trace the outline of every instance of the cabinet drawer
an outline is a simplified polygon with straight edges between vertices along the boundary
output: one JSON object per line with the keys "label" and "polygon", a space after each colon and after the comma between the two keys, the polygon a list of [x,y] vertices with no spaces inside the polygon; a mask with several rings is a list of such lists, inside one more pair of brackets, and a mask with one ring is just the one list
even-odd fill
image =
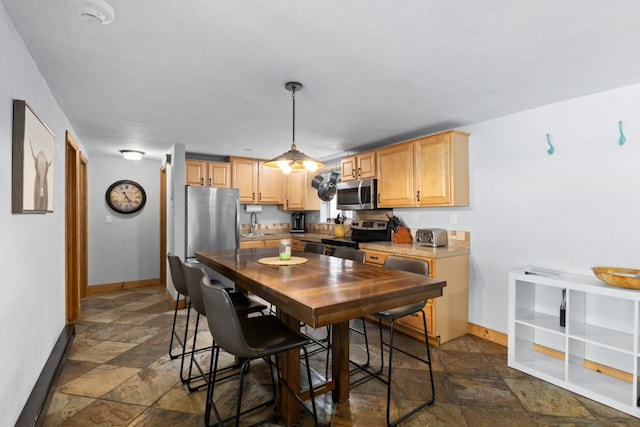
{"label": "cabinet drawer", "polygon": [[388,253],[373,251],[366,251],[366,255],[365,262],[368,263],[379,265],[383,265],[386,259],[389,254]]}
{"label": "cabinet drawer", "polygon": [[[420,313],[414,313],[413,315],[406,316],[398,320],[398,322],[413,329],[422,333],[423,329],[422,316]],[[434,307],[432,300],[428,300],[426,305],[424,308],[424,312],[426,316],[427,329],[430,336],[434,336],[435,328],[433,312]]]}
{"label": "cabinet drawer", "polygon": [[264,247],[269,248],[279,247],[280,240],[277,240],[274,239],[270,240],[265,240],[264,243]]}
{"label": "cabinet drawer", "polygon": [[262,248],[266,245],[264,245],[264,241],[258,240],[254,240],[250,241],[241,241],[240,244],[240,249],[258,248]]}

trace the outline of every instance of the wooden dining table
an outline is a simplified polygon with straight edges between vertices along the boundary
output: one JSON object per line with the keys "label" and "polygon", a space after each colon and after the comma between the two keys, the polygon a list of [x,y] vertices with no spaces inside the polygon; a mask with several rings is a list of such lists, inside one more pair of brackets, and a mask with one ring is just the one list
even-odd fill
{"label": "wooden dining table", "polygon": [[[278,248],[262,248],[204,252],[195,253],[199,262],[235,282],[237,288],[257,295],[275,306],[280,319],[293,329],[299,330],[301,322],[314,328],[332,325],[331,347],[332,373],[331,379],[314,388],[314,393],[332,392],[333,402],[345,402],[349,397],[349,321],[364,316],[403,305],[441,296],[447,281],[398,270],[384,269],[373,265],[312,253],[293,252],[293,257],[304,258],[304,263],[287,266],[277,266],[260,263],[261,259],[277,257]],[[300,384],[300,356],[298,351],[288,351],[282,361],[282,376],[290,384]],[[281,393],[282,420],[288,425],[300,422],[300,410],[294,398],[287,393]],[[308,391],[301,390],[299,394],[304,398],[309,398]]]}

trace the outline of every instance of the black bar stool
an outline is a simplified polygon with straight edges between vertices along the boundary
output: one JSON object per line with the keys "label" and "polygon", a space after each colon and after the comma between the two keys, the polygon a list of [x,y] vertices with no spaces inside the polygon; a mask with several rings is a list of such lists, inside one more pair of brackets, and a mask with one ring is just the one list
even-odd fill
{"label": "black bar stool", "polygon": [[[383,382],[387,385],[387,401],[386,420],[388,426],[395,426],[424,408],[433,405],[435,401],[435,392],[426,319],[423,309],[426,304],[426,300],[373,314],[379,321],[381,363],[379,371],[373,372],[364,366],[356,365],[361,370]],[[390,420],[391,393],[394,350],[399,351],[411,357],[428,365],[431,390],[431,396],[417,406],[394,421]],[[395,321],[398,319],[421,312],[423,322],[426,353],[426,359],[395,347],[393,342]],[[429,274],[429,264],[423,260],[390,256],[385,261],[383,268],[401,270],[425,275]],[[389,348],[389,361],[387,374],[385,379],[380,375],[384,370],[384,346]],[[389,321],[389,343],[384,343],[382,331],[382,320]]]}
{"label": "black bar stool", "polygon": [[[271,315],[243,318],[238,317],[229,294],[209,284],[206,280],[201,280],[201,289],[210,330],[215,343],[211,363],[205,414],[205,425],[209,426],[212,411],[219,426],[235,417],[235,425],[239,426],[240,416],[257,409],[274,403],[276,395],[275,383],[273,377],[273,369],[272,356],[275,356],[278,383],[291,393],[302,408],[313,417],[314,425],[318,425],[316,405],[307,351],[305,347],[309,342],[307,337],[289,328],[276,317]],[[237,397],[236,415],[223,420],[215,404],[214,395],[218,362],[221,349],[242,360]],[[263,358],[267,360],[271,373],[273,395],[269,400],[246,410],[242,411],[242,395],[244,384],[244,377],[251,361]],[[296,392],[300,384],[290,385],[280,377],[278,354],[294,349],[302,349],[305,360],[312,410],[308,409]],[[257,425],[269,421],[271,417],[253,425]]]}
{"label": "black bar stool", "polygon": [[[195,357],[200,317],[206,316],[206,312],[200,286],[200,281],[209,279],[206,273],[201,267],[194,266],[184,262],[183,267],[184,276],[192,305],[196,313],[196,317],[195,328],[193,338],[193,343],[191,347],[188,375],[186,381],[189,391],[192,392],[198,390],[208,383],[209,373],[204,371]],[[235,311],[242,316],[261,312],[268,307],[251,299],[245,294],[241,292],[230,292],[218,281],[210,281],[210,285],[229,293],[232,300]],[[222,369],[221,372],[230,370],[237,367],[235,364]],[[194,384],[200,380],[204,382],[194,387]],[[198,372],[194,377],[193,371],[195,366]]]}

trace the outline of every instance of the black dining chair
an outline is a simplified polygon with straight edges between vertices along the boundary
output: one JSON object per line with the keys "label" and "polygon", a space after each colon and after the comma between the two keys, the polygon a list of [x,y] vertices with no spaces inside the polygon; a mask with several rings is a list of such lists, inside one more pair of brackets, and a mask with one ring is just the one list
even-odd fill
{"label": "black dining chair", "polygon": [[[273,376],[273,368],[274,362],[280,390],[286,390],[291,393],[303,410],[312,415],[315,427],[318,423],[314,391],[306,346],[309,342],[307,337],[289,328],[275,316],[271,315],[239,318],[230,295],[218,288],[210,285],[204,278],[200,283],[209,328],[215,343],[210,365],[205,414],[205,425],[210,426],[212,411],[219,426],[235,418],[235,425],[239,426],[241,416],[260,408],[273,404],[277,395],[276,386]],[[236,401],[236,415],[223,420],[216,406],[214,396],[219,357],[221,349],[236,357],[241,361],[239,382]],[[242,398],[245,376],[248,371],[249,363],[258,359],[266,359],[269,366],[271,375],[272,396],[266,401],[256,405],[249,409],[242,410]],[[300,384],[289,385],[281,376],[278,355],[284,352],[301,348],[304,355],[312,410],[309,410],[297,393]],[[254,425],[270,421],[270,417]]]}
{"label": "black dining chair", "polygon": [[324,255],[326,252],[326,247],[324,244],[320,243],[311,242],[307,242],[304,248],[303,252],[311,253],[315,253]]}
{"label": "black dining chair", "polygon": [[[209,372],[205,372],[195,356],[195,352],[199,327],[200,316],[206,316],[206,312],[203,300],[200,285],[200,281],[209,279],[203,268],[189,263],[183,263],[183,269],[184,275],[191,302],[193,307],[196,312],[196,318],[195,327],[191,349],[189,367],[187,379],[187,385],[190,392],[199,390],[202,387],[207,384]],[[234,308],[239,315],[243,316],[255,313],[260,313],[268,307],[255,301],[242,292],[231,292],[220,283],[210,283],[211,285],[228,293],[233,303]],[[223,372],[237,367],[233,365],[220,370]],[[200,379],[204,383],[194,386]],[[194,367],[199,372],[194,376]]]}
{"label": "black dining chair", "polygon": [[343,259],[348,259],[356,262],[363,263],[365,262],[366,253],[363,251],[348,247],[343,246],[339,246],[334,249],[333,256]]}
{"label": "black dining chair", "polygon": [[[381,362],[379,371],[371,372],[367,367],[356,365],[362,370],[387,384],[387,397],[386,420],[388,426],[395,426],[424,408],[431,405],[435,402],[435,393],[426,318],[423,310],[426,304],[425,300],[372,314],[379,322]],[[428,367],[431,390],[431,396],[408,412],[393,421],[390,420],[393,361],[393,351],[399,351],[406,355],[426,364]],[[396,320],[406,316],[417,314],[421,314],[423,322],[426,353],[426,359],[394,346],[394,329]],[[428,276],[429,272],[429,264],[425,261],[417,259],[392,256],[388,256],[382,268],[407,271]],[[381,375],[384,370],[384,347],[388,348],[389,356],[388,369],[385,379]],[[383,342],[383,320],[389,322],[389,343]],[[362,323],[366,334],[366,326]]]}

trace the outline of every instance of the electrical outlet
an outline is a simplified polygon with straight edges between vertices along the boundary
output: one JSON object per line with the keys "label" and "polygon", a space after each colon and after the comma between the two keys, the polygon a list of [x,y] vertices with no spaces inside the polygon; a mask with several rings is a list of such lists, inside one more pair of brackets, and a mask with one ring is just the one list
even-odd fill
{"label": "electrical outlet", "polygon": [[112,223],[112,217],[111,215],[107,215],[106,218],[106,223],[108,224]]}
{"label": "electrical outlet", "polygon": [[456,213],[451,213],[449,216],[449,222],[452,226],[453,225],[457,224],[458,218]]}

